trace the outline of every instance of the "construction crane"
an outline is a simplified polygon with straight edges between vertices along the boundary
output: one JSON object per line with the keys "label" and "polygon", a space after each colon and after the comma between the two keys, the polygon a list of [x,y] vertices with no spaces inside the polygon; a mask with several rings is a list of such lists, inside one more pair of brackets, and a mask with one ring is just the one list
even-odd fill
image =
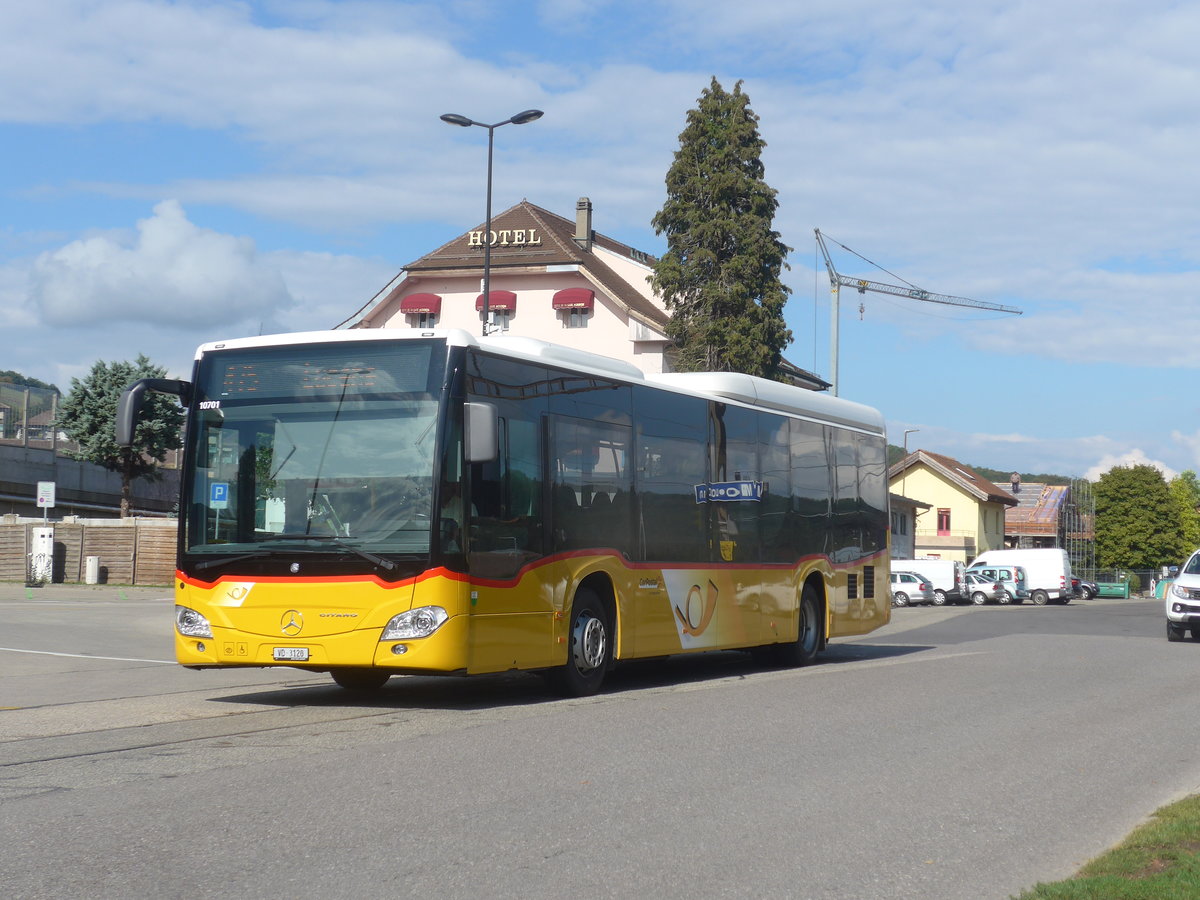
{"label": "construction crane", "polygon": [[[837,272],[825,243],[825,238],[818,229],[814,229],[817,241],[830,277],[832,301],[831,320],[831,394],[838,396],[838,369],[840,290],[842,286],[855,288],[860,294],[870,291],[910,299],[1021,315],[1023,311],[1015,307],[927,291],[914,285],[901,286],[841,275]],[[860,255],[846,246],[834,241],[839,246],[855,255]]]}

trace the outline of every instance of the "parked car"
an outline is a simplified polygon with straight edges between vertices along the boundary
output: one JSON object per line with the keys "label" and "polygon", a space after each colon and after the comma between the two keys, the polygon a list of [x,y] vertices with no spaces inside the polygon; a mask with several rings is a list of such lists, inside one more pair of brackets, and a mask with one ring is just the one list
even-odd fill
{"label": "parked car", "polygon": [[915,573],[929,581],[934,589],[934,605],[941,605],[966,601],[967,596],[962,590],[962,574],[965,567],[961,561],[944,559],[893,559],[891,565],[895,570]]}
{"label": "parked car", "polygon": [[1084,579],[1079,579],[1079,583],[1078,596],[1084,600],[1093,600],[1099,593],[1099,587],[1095,582]]}
{"label": "parked car", "polygon": [[966,571],[981,575],[984,579],[1001,582],[1006,594],[998,600],[1002,604],[1015,603],[1020,604],[1030,597],[1030,592],[1027,585],[1027,577],[1023,567],[1014,565],[974,565]]}
{"label": "parked car", "polygon": [[990,602],[1000,602],[1006,598],[1007,594],[1003,583],[986,577],[979,573],[973,572],[967,572],[964,577],[964,591],[974,605],[983,605]]}
{"label": "parked car", "polygon": [[931,583],[919,574],[910,572],[895,572],[891,573],[892,605],[901,607],[916,603],[934,603],[934,590]]}
{"label": "parked car", "polygon": [[1167,637],[1169,641],[1182,641],[1189,629],[1193,640],[1200,640],[1200,549],[1194,551],[1175,578],[1165,595],[1165,609],[1167,621]]}

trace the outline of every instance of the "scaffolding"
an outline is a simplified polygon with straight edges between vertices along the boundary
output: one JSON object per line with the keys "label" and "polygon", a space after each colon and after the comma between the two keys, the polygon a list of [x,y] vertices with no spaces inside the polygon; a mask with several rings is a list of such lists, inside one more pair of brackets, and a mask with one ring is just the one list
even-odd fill
{"label": "scaffolding", "polygon": [[1070,484],[1069,498],[1064,510],[1062,525],[1063,533],[1063,545],[1067,550],[1072,570],[1077,577],[1095,581],[1097,573],[1095,550],[1095,496],[1093,484],[1085,479],[1073,479]]}

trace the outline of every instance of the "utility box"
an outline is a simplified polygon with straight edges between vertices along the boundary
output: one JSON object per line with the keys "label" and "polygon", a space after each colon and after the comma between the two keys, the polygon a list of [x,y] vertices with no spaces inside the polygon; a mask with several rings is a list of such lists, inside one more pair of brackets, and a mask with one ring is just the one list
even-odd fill
{"label": "utility box", "polygon": [[29,555],[28,578],[28,584],[46,584],[52,581],[53,571],[54,531],[53,527],[32,527],[31,547]]}
{"label": "utility box", "polygon": [[95,585],[99,583],[100,569],[100,558],[97,556],[87,556],[85,559],[85,583],[89,585]]}

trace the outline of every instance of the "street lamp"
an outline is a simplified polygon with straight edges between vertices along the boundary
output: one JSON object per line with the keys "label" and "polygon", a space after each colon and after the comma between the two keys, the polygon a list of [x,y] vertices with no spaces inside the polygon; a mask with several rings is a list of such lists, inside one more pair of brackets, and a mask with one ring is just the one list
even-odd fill
{"label": "street lamp", "polygon": [[[904,430],[903,437],[904,458],[906,461],[908,454],[908,450],[907,446],[909,434],[918,432],[921,430],[915,428]],[[901,495],[906,496],[904,493],[906,484],[907,468],[907,464],[902,474],[901,491]],[[914,509],[914,537],[915,535],[915,522],[916,514]]]}
{"label": "street lamp", "polygon": [[501,122],[490,125],[473,120],[460,114],[444,114],[440,116],[441,120],[450,124],[464,127],[477,126],[487,129],[488,135],[486,204],[486,215],[484,239],[483,296],[483,336],[489,334],[490,304],[490,267],[491,247],[493,138],[495,129],[507,124],[524,124],[537,120],[544,114],[542,110],[530,109],[521,112]]}

